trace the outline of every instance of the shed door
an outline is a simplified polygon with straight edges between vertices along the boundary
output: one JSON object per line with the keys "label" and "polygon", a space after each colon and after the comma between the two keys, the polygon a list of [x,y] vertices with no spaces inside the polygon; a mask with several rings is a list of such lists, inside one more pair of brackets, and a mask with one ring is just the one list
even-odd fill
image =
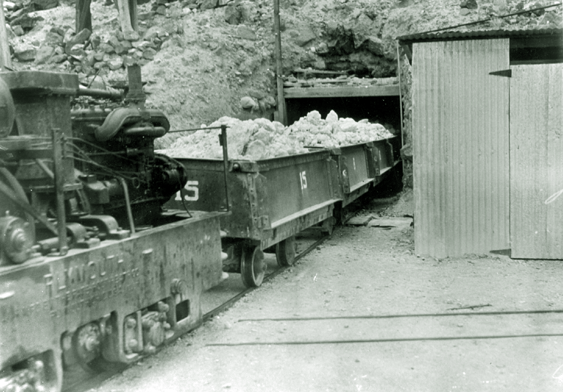
{"label": "shed door", "polygon": [[476,40],[417,43],[413,45],[413,137],[415,218],[415,249],[417,253],[437,257],[458,256],[469,253],[482,253],[509,248],[509,78],[490,75],[492,71],[503,70],[509,67],[509,39]]}
{"label": "shed door", "polygon": [[530,65],[513,66],[510,84],[510,220],[511,254],[512,258],[553,259],[563,259],[563,194],[550,202],[549,198],[563,188],[563,64],[538,64]]}

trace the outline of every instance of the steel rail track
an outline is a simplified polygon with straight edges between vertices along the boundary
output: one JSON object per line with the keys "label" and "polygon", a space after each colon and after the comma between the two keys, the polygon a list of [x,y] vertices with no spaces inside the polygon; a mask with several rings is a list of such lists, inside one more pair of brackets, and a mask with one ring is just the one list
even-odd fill
{"label": "steel rail track", "polygon": [[[91,375],[78,381],[65,385],[63,382],[63,388],[61,392],[84,392],[97,387],[103,382],[116,375],[121,373],[132,365],[117,364],[114,368],[97,373]],[[228,309],[247,294],[259,288],[258,286],[245,289],[222,304],[203,315],[203,322],[207,321],[222,312]],[[330,236],[324,235],[318,239],[304,250],[295,256],[295,262],[304,257],[321,244]],[[267,282],[293,266],[279,267],[264,277],[263,283]],[[143,358],[138,359],[142,360]]]}
{"label": "steel rail track", "polygon": [[[232,306],[239,300],[247,294],[259,288],[260,287],[251,287],[244,290],[224,303],[203,315],[203,321],[207,321],[216,315],[228,309]],[[305,256],[313,250],[323,242],[330,236],[324,235],[304,250],[295,256],[295,262]],[[279,267],[274,271],[264,277],[263,283],[267,282],[293,266]]]}

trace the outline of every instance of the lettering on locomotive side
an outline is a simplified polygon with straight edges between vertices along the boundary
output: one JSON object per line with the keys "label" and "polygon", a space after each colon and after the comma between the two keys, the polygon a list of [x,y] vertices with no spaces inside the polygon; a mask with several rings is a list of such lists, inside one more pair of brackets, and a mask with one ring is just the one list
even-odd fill
{"label": "lettering on locomotive side", "polygon": [[71,260],[67,266],[63,269],[57,269],[53,264],[49,273],[44,275],[44,281],[50,298],[56,298],[64,296],[80,301],[80,297],[89,297],[85,290],[95,290],[101,284],[107,284],[113,282],[118,286],[120,283],[120,277],[131,275],[137,276],[139,272],[137,268],[132,268],[131,262],[126,260],[121,254],[113,254],[104,256],[99,254],[92,254],[88,260],[78,258]]}
{"label": "lettering on locomotive side", "polygon": [[93,253],[51,263],[49,273],[43,274],[43,282],[48,294],[37,302],[28,303],[24,305],[15,303],[0,305],[0,325],[5,324],[4,320],[25,319],[47,316],[53,320],[75,312],[80,312],[87,308],[101,304],[112,298],[120,297],[128,292],[135,293],[146,281],[150,274],[157,285],[162,279],[159,268],[153,268],[154,250],[150,248],[138,248],[133,251],[117,252],[113,254],[105,255],[98,253]]}

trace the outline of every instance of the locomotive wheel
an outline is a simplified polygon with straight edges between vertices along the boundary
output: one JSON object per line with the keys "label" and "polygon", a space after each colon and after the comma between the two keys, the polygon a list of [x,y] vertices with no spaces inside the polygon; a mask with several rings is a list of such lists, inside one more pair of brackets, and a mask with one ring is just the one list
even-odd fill
{"label": "locomotive wheel", "polygon": [[290,266],[294,264],[295,260],[295,238],[296,237],[292,236],[276,244],[276,257],[278,265],[282,267]]}
{"label": "locomotive wheel", "polygon": [[244,247],[241,259],[241,277],[243,284],[247,287],[258,287],[262,284],[267,266],[264,260],[264,255],[261,249],[257,246],[250,245]]}

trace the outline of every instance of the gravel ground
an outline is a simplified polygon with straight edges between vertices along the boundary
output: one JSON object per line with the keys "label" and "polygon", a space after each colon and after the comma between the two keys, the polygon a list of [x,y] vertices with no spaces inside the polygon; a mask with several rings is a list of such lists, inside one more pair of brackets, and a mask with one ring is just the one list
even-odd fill
{"label": "gravel ground", "polygon": [[[534,311],[563,309],[560,278],[563,274],[563,265],[556,261],[523,261],[497,255],[483,255],[441,260],[417,257],[413,252],[413,227],[395,219],[410,208],[409,197],[374,200],[363,206],[355,218],[366,220],[361,226],[344,226],[335,231],[331,238],[288,270],[245,297],[230,309],[154,356],[146,359],[104,383],[96,392],[122,391],[445,391],[563,391],[563,354],[559,348],[563,341],[563,313],[538,313]],[[380,218],[387,218],[386,225],[376,225]]]}

